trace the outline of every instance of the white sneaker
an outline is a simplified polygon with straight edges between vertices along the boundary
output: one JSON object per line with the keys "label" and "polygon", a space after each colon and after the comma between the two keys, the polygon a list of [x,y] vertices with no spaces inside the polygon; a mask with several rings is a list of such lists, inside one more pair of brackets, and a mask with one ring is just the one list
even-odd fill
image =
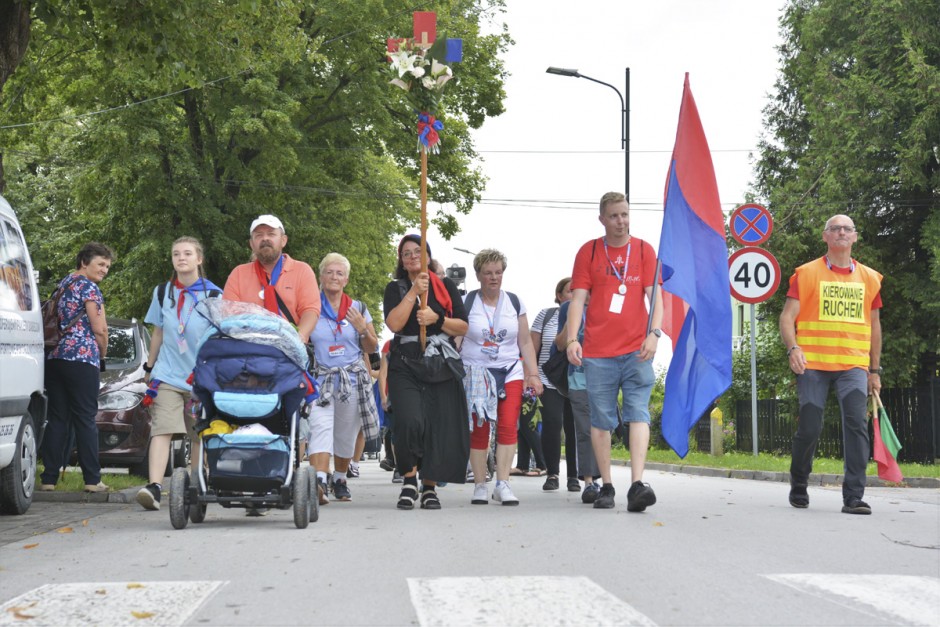
{"label": "white sneaker", "polygon": [[488,503],[487,494],[486,483],[478,483],[474,485],[474,490],[472,498],[471,503],[476,505]]}
{"label": "white sneaker", "polygon": [[508,482],[504,481],[498,481],[491,498],[505,506],[514,506],[519,504],[519,501],[512,492]]}

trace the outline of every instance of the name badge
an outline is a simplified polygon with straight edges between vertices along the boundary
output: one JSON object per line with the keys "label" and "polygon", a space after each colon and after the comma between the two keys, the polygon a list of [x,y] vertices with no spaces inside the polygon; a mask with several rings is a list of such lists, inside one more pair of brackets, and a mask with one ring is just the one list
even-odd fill
{"label": "name badge", "polygon": [[188,344],[186,338],[183,336],[179,336],[177,339],[178,349],[180,354],[184,354],[188,352]]}
{"label": "name badge", "polygon": [[612,294],[609,310],[610,313],[621,314],[624,303],[625,297],[621,294]]}
{"label": "name badge", "polygon": [[341,345],[332,345],[334,346],[329,346],[328,351],[328,355],[331,357],[339,357],[344,356],[345,352],[345,346]]}

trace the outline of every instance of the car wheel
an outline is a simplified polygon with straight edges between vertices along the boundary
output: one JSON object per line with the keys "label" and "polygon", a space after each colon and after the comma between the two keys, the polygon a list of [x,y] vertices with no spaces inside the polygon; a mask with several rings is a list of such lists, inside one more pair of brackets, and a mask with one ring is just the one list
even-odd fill
{"label": "car wheel", "polygon": [[189,436],[185,436],[179,440],[173,440],[171,452],[172,460],[172,464],[174,468],[190,468],[192,449],[192,443]]}
{"label": "car wheel", "polygon": [[32,417],[26,414],[21,421],[16,440],[16,451],[10,464],[0,471],[0,512],[7,514],[24,514],[31,505],[36,480],[37,462],[37,442]]}

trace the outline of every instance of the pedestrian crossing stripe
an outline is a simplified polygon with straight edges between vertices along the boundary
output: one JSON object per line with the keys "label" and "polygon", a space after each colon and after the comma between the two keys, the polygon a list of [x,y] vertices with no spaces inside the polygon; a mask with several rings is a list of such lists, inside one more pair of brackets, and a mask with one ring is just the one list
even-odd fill
{"label": "pedestrian crossing stripe", "polygon": [[228,582],[222,581],[152,581],[148,582],[115,582],[47,584],[18,596],[0,606],[0,625],[60,626],[65,625],[107,625],[117,627],[146,625],[181,626],[212,596]]}
{"label": "pedestrian crossing stripe", "polygon": [[643,614],[586,577],[544,576],[527,576],[503,577],[473,577],[409,578],[408,583],[411,600],[421,627],[452,625],[511,626],[516,627],[529,625],[541,627],[578,624],[591,625],[630,625],[654,627],[655,623]]}
{"label": "pedestrian crossing stripe", "polygon": [[853,610],[870,615],[882,620],[886,618],[916,625],[940,625],[940,579],[923,576],[892,575],[828,574],[779,574],[764,576],[769,579],[788,586],[802,592],[832,601]]}

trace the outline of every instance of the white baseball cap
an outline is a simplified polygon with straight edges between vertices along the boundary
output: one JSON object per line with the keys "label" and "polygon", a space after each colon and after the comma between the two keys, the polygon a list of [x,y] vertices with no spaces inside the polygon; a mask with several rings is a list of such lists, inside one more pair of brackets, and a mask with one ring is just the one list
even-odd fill
{"label": "white baseball cap", "polygon": [[280,219],[270,214],[264,214],[255,219],[251,224],[249,234],[253,233],[256,228],[261,225],[266,225],[271,227],[280,229],[282,232],[287,233]]}

